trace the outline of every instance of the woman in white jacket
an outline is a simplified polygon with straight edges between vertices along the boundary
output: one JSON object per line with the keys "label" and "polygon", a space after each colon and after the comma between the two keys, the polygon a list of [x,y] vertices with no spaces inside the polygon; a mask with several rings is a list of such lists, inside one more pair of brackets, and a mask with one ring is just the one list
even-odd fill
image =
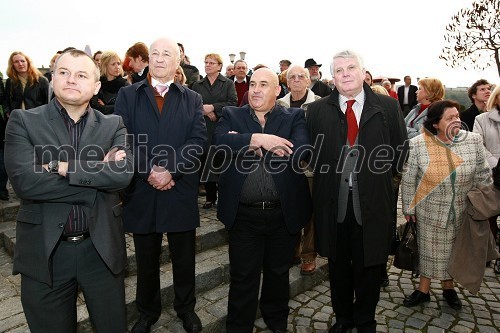
{"label": "woman in white jacket", "polygon": [[[475,122],[473,128],[473,132],[479,133],[483,139],[483,143],[485,147],[486,159],[491,169],[495,167],[500,157],[500,85],[497,85],[491,94],[486,105],[486,111],[475,118]],[[494,237],[497,238],[498,229],[497,220],[498,215],[492,217],[489,219],[490,227]],[[497,260],[494,267],[495,273],[500,274],[500,260]]]}

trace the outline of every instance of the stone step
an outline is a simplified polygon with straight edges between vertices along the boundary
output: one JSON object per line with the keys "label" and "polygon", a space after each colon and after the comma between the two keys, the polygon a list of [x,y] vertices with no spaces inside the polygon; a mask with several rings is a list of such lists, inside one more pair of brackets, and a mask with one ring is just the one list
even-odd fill
{"label": "stone step", "polygon": [[[195,310],[202,322],[204,332],[211,332],[220,333],[225,325],[227,307],[227,300],[229,288],[229,262],[227,244],[197,254],[196,261],[196,287],[197,301]],[[161,265],[161,290],[163,311],[159,320],[153,327],[152,332],[183,332],[182,323],[177,317],[172,305],[174,297],[171,269],[171,263]],[[301,276],[299,266],[295,266],[290,269],[290,299],[302,293],[321,283],[328,278],[328,264],[326,259],[317,258],[317,272],[310,276]],[[130,330],[138,317],[138,314],[135,303],[136,275],[125,278],[128,326]],[[80,333],[92,332],[92,328],[84,302],[84,297],[80,293],[78,306],[79,320],[78,328]],[[261,317],[259,312],[257,318]]]}
{"label": "stone step", "polygon": [[[196,231],[196,252],[199,253],[227,243],[227,232],[222,223],[218,221],[213,213],[206,213],[205,216],[200,216],[200,226]],[[15,230],[15,222],[5,222],[0,224],[0,246],[4,247],[9,255],[13,256],[15,248],[16,237]],[[132,234],[126,233],[125,237],[126,241],[127,258],[127,268],[126,275],[128,276],[136,273],[136,265],[135,252]],[[160,263],[163,264],[170,262],[167,238],[168,236],[164,235],[164,240],[162,244],[162,254],[160,259]]]}
{"label": "stone step", "polygon": [[16,219],[17,213],[19,209],[20,204],[17,198],[13,199],[12,198],[8,201],[0,201],[0,227],[4,222],[8,222],[15,221]]}

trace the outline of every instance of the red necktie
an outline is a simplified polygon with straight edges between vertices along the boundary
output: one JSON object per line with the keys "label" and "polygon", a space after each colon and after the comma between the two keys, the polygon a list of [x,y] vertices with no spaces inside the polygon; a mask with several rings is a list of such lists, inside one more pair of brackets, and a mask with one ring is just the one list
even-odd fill
{"label": "red necktie", "polygon": [[347,120],[348,130],[347,135],[349,143],[352,147],[356,139],[358,132],[358,126],[357,122],[352,106],[354,104],[355,100],[348,100],[347,103],[347,107],[345,115],[346,115]]}

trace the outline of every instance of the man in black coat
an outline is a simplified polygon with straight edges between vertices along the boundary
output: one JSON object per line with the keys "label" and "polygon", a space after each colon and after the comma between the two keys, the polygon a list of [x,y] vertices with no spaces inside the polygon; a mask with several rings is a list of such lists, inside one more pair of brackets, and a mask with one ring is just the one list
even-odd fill
{"label": "man in black coat", "polygon": [[321,77],[319,68],[323,65],[321,64],[317,64],[314,59],[310,58],[305,61],[304,68],[308,69],[310,76],[311,83],[309,87],[314,93],[315,95],[323,97],[328,96],[333,90],[326,84],[321,81]]}
{"label": "man in black coat", "polygon": [[330,333],[343,333],[356,326],[359,332],[376,332],[375,310],[379,299],[381,277],[381,266],[386,264],[392,237],[393,205],[393,193],[392,176],[401,170],[406,157],[408,147],[406,130],[398,103],[395,99],[373,93],[368,85],[364,84],[365,72],[362,59],[351,51],[343,51],[333,57],[332,75],[335,81],[335,89],[330,96],[308,105],[307,123],[314,146],[313,213],[315,218],[316,248],[320,255],[328,257],[331,289],[332,304],[337,320]]}
{"label": "man in black coat", "polygon": [[417,103],[416,97],[416,93],[418,89],[416,86],[411,84],[411,77],[407,75],[404,78],[404,85],[399,87],[397,91],[398,98],[401,109],[403,113],[404,118],[409,112]]}
{"label": "man in black coat", "polygon": [[472,105],[461,113],[460,116],[462,122],[468,131],[472,131],[474,124],[476,116],[480,114],[485,111],[487,102],[491,93],[491,85],[488,81],[484,79],[480,79],[473,84],[468,90],[468,96],[472,103]]}
{"label": "man in black coat", "polygon": [[194,311],[196,302],[195,293],[195,245],[196,229],[200,223],[197,200],[198,196],[198,164],[207,136],[206,128],[202,113],[202,99],[199,94],[173,81],[176,70],[180,62],[180,53],[176,42],[166,38],[160,38],[152,42],[149,53],[149,73],[146,79],[119,90],[115,106],[115,114],[120,115],[134,140],[132,147],[135,158],[134,178],[126,194],[123,217],[125,231],[133,233],[137,265],[137,280],[136,303],[140,316],[130,333],[147,333],[159,318],[162,310],[160,280],[160,259],[163,234],[167,234],[172,262],[172,267],[174,286],[174,309],[181,320],[186,331],[192,333],[201,331],[202,327],[200,320]]}

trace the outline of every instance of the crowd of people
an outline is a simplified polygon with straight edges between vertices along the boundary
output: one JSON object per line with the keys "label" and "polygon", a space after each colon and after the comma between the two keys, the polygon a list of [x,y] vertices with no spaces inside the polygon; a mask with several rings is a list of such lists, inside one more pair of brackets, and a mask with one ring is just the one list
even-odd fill
{"label": "crowd of people", "polygon": [[[148,46],[140,41],[130,46],[123,58],[114,51],[99,51],[91,56],[70,46],[52,57],[50,74],[43,76],[24,52],[13,52],[9,58],[6,83],[0,85],[2,142],[0,154],[0,200],[9,200],[8,179],[22,203],[17,217],[14,274],[21,273],[21,301],[31,332],[76,332],[76,294],[81,287],[96,332],[127,332],[124,278],[126,261],[125,232],[132,233],[137,265],[136,305],[139,315],[130,332],[148,333],[162,314],[159,258],[164,233],[167,237],[172,265],[174,292],[173,307],[187,332],[200,332],[203,325],[195,310],[195,256],[196,230],[200,225],[198,196],[206,196],[202,209],[217,209],[217,216],[228,231],[230,276],[226,332],[252,332],[258,306],[269,331],[286,333],[289,308],[289,268],[298,263],[302,275],[315,274],[317,255],[328,259],[331,300],[336,319],[328,332],[376,332],[375,312],[381,289],[389,285],[386,267],[399,213],[416,226],[419,251],[419,287],[405,297],[403,304],[409,308],[430,301],[431,279],[441,280],[446,304],[458,311],[462,305],[448,267],[457,235],[466,217],[470,191],[487,187],[500,194],[500,87],[479,79],[467,91],[473,105],[461,113],[457,102],[446,99],[444,84],[437,78],[421,78],[416,87],[407,75],[398,90],[388,78],[375,85],[359,54],[346,49],[333,55],[331,66],[332,81],[323,82],[319,64],[311,57],[301,65],[282,59],[279,74],[262,64],[251,69],[240,59],[225,67],[220,55],[211,51],[204,56],[205,77],[190,63],[183,44],[163,36]],[[491,231],[490,240],[498,237],[497,211],[486,221]],[[403,212],[396,210],[401,187]],[[500,275],[500,259],[494,262],[494,271]],[[491,266],[492,256],[482,267]],[[484,271],[473,272],[481,279]]]}

